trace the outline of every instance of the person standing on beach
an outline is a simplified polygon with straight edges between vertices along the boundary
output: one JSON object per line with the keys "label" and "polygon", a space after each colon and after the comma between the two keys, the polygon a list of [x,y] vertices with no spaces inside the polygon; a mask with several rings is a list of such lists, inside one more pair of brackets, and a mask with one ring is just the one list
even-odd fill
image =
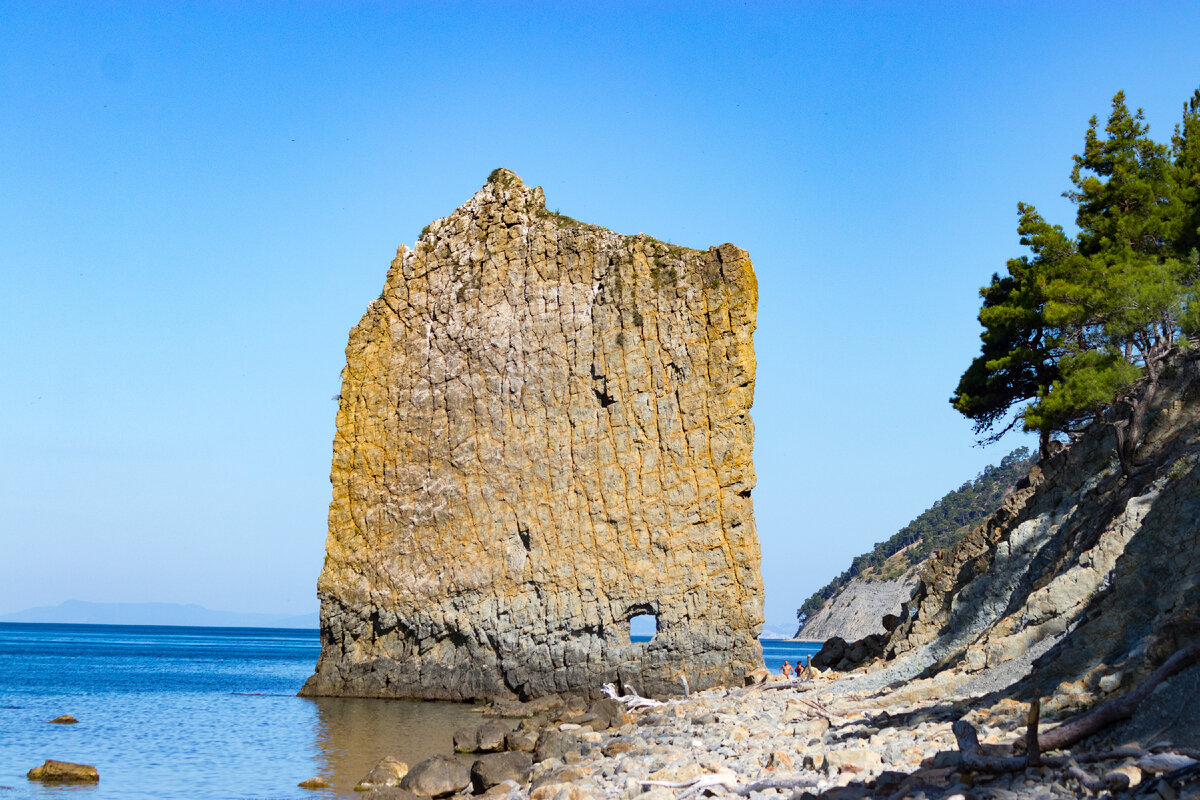
{"label": "person standing on beach", "polygon": [[787,679],[791,679],[794,673],[789,661],[786,658],[780,669],[780,674]]}

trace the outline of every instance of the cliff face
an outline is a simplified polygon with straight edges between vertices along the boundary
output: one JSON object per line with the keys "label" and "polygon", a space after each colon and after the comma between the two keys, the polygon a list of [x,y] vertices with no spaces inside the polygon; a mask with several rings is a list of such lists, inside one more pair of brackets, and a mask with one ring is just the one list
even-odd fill
{"label": "cliff face", "polygon": [[797,639],[822,641],[837,637],[850,641],[861,639],[873,634],[882,634],[886,632],[882,620],[885,615],[900,615],[903,604],[908,601],[917,582],[914,571],[909,571],[898,579],[869,581],[861,578],[854,578],[848,583],[816,613],[807,618],[796,634]]}
{"label": "cliff face", "polygon": [[[469,202],[427,228],[411,251],[401,245],[378,298],[350,334],[335,436],[326,563],[320,581],[322,653],[304,694],[462,699],[598,692],[603,682],[620,680],[644,693],[680,692],[685,676],[693,689],[738,679],[761,662],[762,586],[751,496],[755,475],[751,458],[756,282],[748,255],[731,244],[696,252],[639,236],[629,237],[546,212],[543,193],[499,169]],[[643,613],[657,615],[658,633],[650,643],[630,644],[629,619]]]}
{"label": "cliff face", "polygon": [[1032,469],[1030,475],[989,520],[929,564],[913,597],[910,616],[881,643],[884,656],[892,662],[869,682],[877,683],[954,672],[964,680],[1003,668],[1010,680],[1022,678],[1034,666],[1040,687],[1116,673],[1126,687],[1181,647],[1200,640],[1200,451],[1200,368],[1194,360],[1181,363],[1162,396],[1138,455],[1146,469],[1131,477],[1121,476],[1110,427],[1094,425],[1081,440]]}

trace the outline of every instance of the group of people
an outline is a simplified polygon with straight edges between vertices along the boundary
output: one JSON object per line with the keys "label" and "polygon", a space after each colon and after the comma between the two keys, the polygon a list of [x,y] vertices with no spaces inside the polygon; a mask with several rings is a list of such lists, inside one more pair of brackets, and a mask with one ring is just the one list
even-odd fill
{"label": "group of people", "polygon": [[789,660],[785,659],[780,669],[780,673],[784,678],[789,680],[798,675],[798,671],[801,667],[799,660],[798,661],[795,670],[790,663]]}

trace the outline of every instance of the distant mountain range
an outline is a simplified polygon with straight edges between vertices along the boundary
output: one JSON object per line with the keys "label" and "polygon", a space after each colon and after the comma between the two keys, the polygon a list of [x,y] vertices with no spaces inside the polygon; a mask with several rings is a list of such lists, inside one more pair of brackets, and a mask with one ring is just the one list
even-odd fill
{"label": "distant mountain range", "polygon": [[796,632],[795,625],[768,625],[763,626],[762,631],[759,638],[766,639],[791,639]]}
{"label": "distant mountain range", "polygon": [[[56,606],[37,607],[6,615],[0,614],[0,622],[73,624],[151,625],[166,626],[298,628],[319,629],[319,618],[317,612],[301,615],[282,615],[221,611],[216,611],[194,604],[162,603],[97,603],[75,600],[68,600]],[[788,639],[794,632],[790,627],[765,625],[760,638],[769,639]],[[638,618],[632,626],[631,634],[651,636],[656,632],[652,617],[648,623]]]}
{"label": "distant mountain range", "polygon": [[240,627],[319,628],[318,614],[287,615],[217,611],[193,604],[163,603],[94,603],[76,600],[69,600],[55,606],[33,608],[12,614],[0,615],[0,622],[182,626],[211,627]]}

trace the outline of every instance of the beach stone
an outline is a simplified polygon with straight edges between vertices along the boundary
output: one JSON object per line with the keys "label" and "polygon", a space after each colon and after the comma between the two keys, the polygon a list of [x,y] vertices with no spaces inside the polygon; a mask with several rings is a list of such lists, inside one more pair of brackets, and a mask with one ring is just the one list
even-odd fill
{"label": "beach stone", "polygon": [[476,792],[482,792],[505,781],[511,781],[521,786],[529,781],[532,765],[531,755],[523,752],[505,752],[485,755],[475,761],[471,768],[471,780]]}
{"label": "beach stone", "polygon": [[764,683],[769,679],[770,675],[769,671],[764,668],[760,667],[746,673],[743,680],[745,686],[754,686]]}
{"label": "beach stone", "polygon": [[818,717],[818,718],[796,722],[793,729],[793,736],[798,739],[806,741],[811,738],[823,736],[830,729],[830,723],[827,719]]}
{"label": "beach stone", "polygon": [[849,771],[870,771],[877,772],[882,771],[883,767],[882,759],[879,753],[865,748],[853,748],[840,750],[829,750],[825,755],[825,764],[827,769],[837,770],[838,772]]}
{"label": "beach stone", "polygon": [[413,766],[401,781],[400,788],[424,797],[441,797],[459,792],[471,785],[470,769],[454,758],[447,756],[434,756]]}
{"label": "beach stone", "polygon": [[459,729],[455,731],[452,738],[454,751],[460,753],[471,753],[476,751],[479,745],[478,738],[479,729],[478,726],[472,726]]}
{"label": "beach stone", "polygon": [[699,764],[695,763],[667,767],[654,771],[647,776],[649,780],[673,782],[682,782],[691,780],[698,777],[703,774],[703,770]]}
{"label": "beach stone", "polygon": [[508,733],[505,737],[505,750],[532,753],[535,749],[540,732],[536,730],[526,729],[528,730],[519,730]]}
{"label": "beach stone", "polygon": [[491,787],[478,796],[484,797],[507,796],[512,793],[520,790],[522,786],[510,780],[505,780]]}
{"label": "beach stone", "polygon": [[304,789],[313,790],[331,788],[331,784],[323,778],[318,776],[299,782],[297,786]]}
{"label": "beach stone", "polygon": [[578,766],[564,766],[560,765],[548,770],[531,781],[531,790],[550,784],[575,784],[587,777],[591,774],[590,770],[586,770]]}
{"label": "beach stone", "polygon": [[65,714],[50,720],[48,724],[65,724],[67,725],[78,724],[78,720],[70,714]]}
{"label": "beach stone", "polygon": [[46,760],[43,765],[33,768],[27,772],[27,779],[51,783],[96,783],[99,779],[98,773],[95,767],[90,765],[52,760]]}
{"label": "beach stone", "polygon": [[513,725],[507,721],[501,720],[493,720],[485,723],[478,728],[476,738],[478,752],[496,752],[504,749],[506,736],[512,731]]}
{"label": "beach stone", "polygon": [[625,739],[614,739],[603,746],[602,751],[605,756],[612,757],[635,750],[638,746],[632,741]]}
{"label": "beach stone", "polygon": [[547,729],[539,736],[533,755],[533,761],[539,762],[554,758],[566,761],[571,756],[578,760],[581,747],[579,736],[572,731],[563,731]]}
{"label": "beach stone", "polygon": [[401,788],[397,787],[378,787],[371,790],[362,795],[363,800],[423,800],[420,796]]}
{"label": "beach stone", "polygon": [[530,800],[582,800],[579,788],[569,783],[549,783],[532,790],[530,794]]}
{"label": "beach stone", "polygon": [[663,787],[650,787],[648,790],[636,796],[641,800],[675,800],[676,791]]}
{"label": "beach stone", "polygon": [[605,698],[594,702],[588,708],[588,713],[596,715],[599,724],[592,724],[596,731],[619,727],[632,719],[625,706],[619,701],[609,698]]}
{"label": "beach stone", "polygon": [[[348,338],[334,437],[326,560],[319,581],[322,650],[315,672],[301,691],[306,696],[383,696],[450,700],[509,699],[568,693],[599,699],[605,681],[631,687],[646,696],[678,696],[685,675],[692,691],[733,683],[761,665],[762,583],[751,493],[757,482],[752,458],[757,284],[749,254],[730,244],[698,250],[587,225],[547,210],[543,191],[501,168],[461,208],[429,225],[412,248],[400,246],[381,288]],[[654,615],[658,632],[649,643],[628,640],[631,618]]]}
{"label": "beach stone", "polygon": [[362,778],[358,782],[354,787],[355,791],[366,791],[373,788],[398,786],[409,770],[408,764],[390,756],[386,756]]}

